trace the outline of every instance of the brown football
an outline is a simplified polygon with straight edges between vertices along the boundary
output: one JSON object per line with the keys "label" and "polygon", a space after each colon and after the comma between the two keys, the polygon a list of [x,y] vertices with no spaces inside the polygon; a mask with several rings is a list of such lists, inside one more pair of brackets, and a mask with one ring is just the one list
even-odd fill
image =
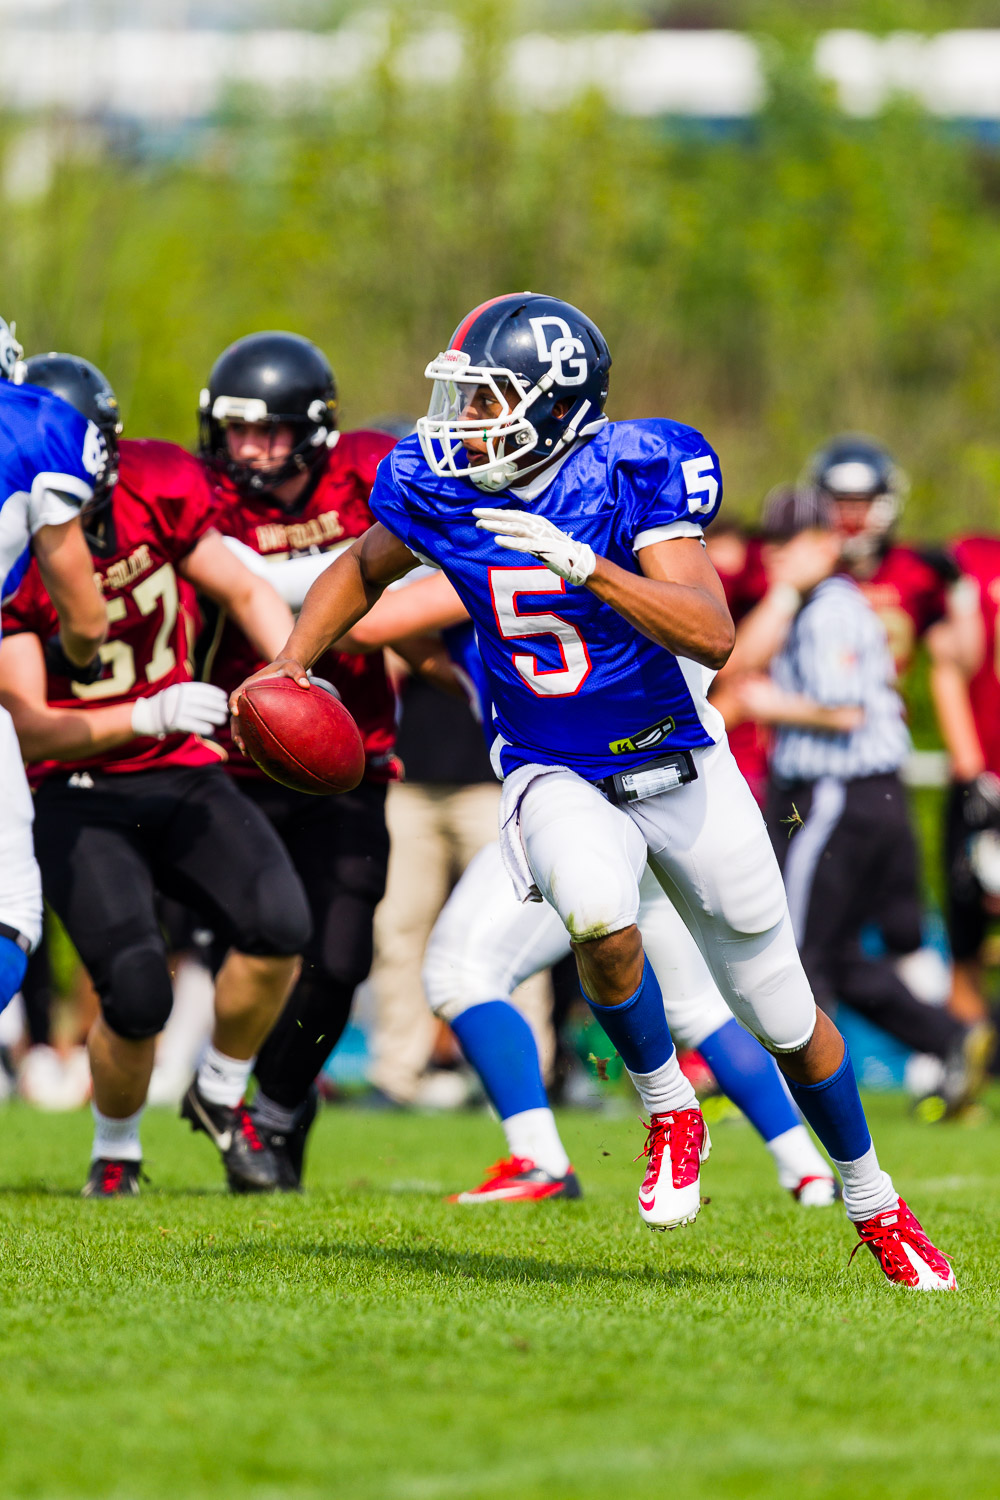
{"label": "brown football", "polygon": [[239,730],[249,756],[268,776],[286,786],[304,792],[327,795],[349,791],[358,785],[365,769],[365,753],[359,729],[345,706],[322,686],[301,687],[289,677],[278,677],[255,682],[239,696]]}

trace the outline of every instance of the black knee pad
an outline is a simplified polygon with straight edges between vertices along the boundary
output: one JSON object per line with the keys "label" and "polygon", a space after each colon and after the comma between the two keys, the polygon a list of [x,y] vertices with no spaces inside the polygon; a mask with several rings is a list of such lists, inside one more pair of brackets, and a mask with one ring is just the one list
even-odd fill
{"label": "black knee pad", "polygon": [[368,977],[373,957],[373,921],[377,900],[342,890],[330,902],[306,955],[313,968],[335,984],[355,988]]}
{"label": "black knee pad", "polygon": [[298,877],[290,866],[266,867],[259,872],[245,910],[240,912],[238,922],[231,936],[232,943],[240,952],[257,956],[294,956],[300,954],[309,942],[312,926],[306,895]]}
{"label": "black knee pad", "polygon": [[170,1014],[173,999],[172,986],[162,945],[151,938],[121,947],[109,962],[101,995],[102,1011],[107,1025],[118,1035],[129,1040],[143,1040],[157,1035],[163,1028]]}

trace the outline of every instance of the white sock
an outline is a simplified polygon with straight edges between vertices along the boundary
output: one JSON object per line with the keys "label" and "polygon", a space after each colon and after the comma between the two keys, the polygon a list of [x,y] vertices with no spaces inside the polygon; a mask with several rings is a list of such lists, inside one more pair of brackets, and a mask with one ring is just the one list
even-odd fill
{"label": "white sock", "polygon": [[665,1063],[648,1074],[635,1073],[628,1071],[645,1109],[651,1115],[660,1115],[682,1109],[698,1108],[697,1096],[691,1084],[680,1070],[675,1048]]}
{"label": "white sock", "polygon": [[897,1203],[897,1193],[889,1176],[879,1166],[873,1144],[864,1155],[852,1161],[833,1161],[842,1179],[845,1209],[849,1218],[854,1221],[859,1221],[889,1209],[895,1208]]}
{"label": "white sock", "polygon": [[133,1114],[124,1118],[114,1118],[103,1115],[92,1102],[92,1112],[95,1124],[95,1130],[91,1160],[99,1158],[124,1161],[142,1161],[142,1152],[139,1135],[139,1125],[143,1112],[143,1107]]}
{"label": "white sock", "polygon": [[543,1106],[523,1111],[501,1121],[511,1155],[529,1159],[554,1177],[564,1177],[570,1167],[570,1162],[559,1135],[552,1110]]}
{"label": "white sock", "polygon": [[833,1177],[832,1169],[817,1149],[804,1125],[797,1125],[768,1141],[766,1145],[776,1164],[779,1184],[782,1188],[794,1190],[805,1177]]}
{"label": "white sock", "polygon": [[236,1059],[223,1054],[210,1044],[207,1049],[198,1071],[197,1080],[199,1090],[208,1102],[233,1108],[240,1103],[246,1090],[254,1059]]}

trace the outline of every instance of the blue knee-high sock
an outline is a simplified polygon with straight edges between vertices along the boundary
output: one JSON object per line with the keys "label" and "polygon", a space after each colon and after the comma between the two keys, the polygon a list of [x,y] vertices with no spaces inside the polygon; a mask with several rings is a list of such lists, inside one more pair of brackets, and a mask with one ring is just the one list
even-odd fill
{"label": "blue knee-high sock", "polygon": [[796,1103],[833,1160],[837,1162],[855,1161],[867,1153],[872,1144],[849,1053],[845,1048],[844,1059],[831,1077],[815,1084],[803,1084],[788,1080],[789,1088]]}
{"label": "blue knee-high sock", "polygon": [[0,936],[0,1012],[2,1012],[21,987],[27,966],[27,956],[13,940],[4,936]]}
{"label": "blue knee-high sock", "polygon": [[514,1006],[503,1000],[492,1000],[472,1006],[453,1019],[450,1024],[466,1058],[478,1075],[489,1098],[502,1120],[526,1110],[549,1107],[536,1042],[527,1022]]}
{"label": "blue knee-high sock", "polygon": [[784,1087],[776,1064],[762,1045],[732,1018],[698,1045],[698,1049],[713,1072],[722,1091],[739,1107],[766,1142],[799,1125],[801,1121]]}
{"label": "blue knee-high sock", "polygon": [[649,1074],[667,1062],[674,1050],[673,1043],[665,1017],[661,990],[653,969],[646,960],[640,985],[631,997],[617,1006],[604,1006],[587,999],[591,1010],[630,1072],[640,1074]]}

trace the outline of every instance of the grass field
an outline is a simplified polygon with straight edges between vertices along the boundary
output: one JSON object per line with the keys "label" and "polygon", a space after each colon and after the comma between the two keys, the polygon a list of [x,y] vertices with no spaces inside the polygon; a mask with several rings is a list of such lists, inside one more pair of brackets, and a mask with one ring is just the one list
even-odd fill
{"label": "grass field", "polygon": [[470,1184],[497,1153],[498,1131],[485,1116],[417,1118],[327,1110],[319,1122],[305,1198],[231,1200],[223,1195],[211,1147],[159,1112],[144,1127],[150,1184],[138,1202],[84,1203],[76,1196],[88,1153],[88,1117],[42,1117],[16,1105],[0,1111],[0,1494],[7,1500],[209,1500],[297,1500],[321,1496],[382,1500],[588,1500],[592,1497],[983,1497],[1000,1495],[1000,1126],[931,1129],[910,1123],[898,1098],[878,1098],[872,1110],[884,1160],[958,1268],[957,1296],[909,1295],[888,1288],[867,1251],[846,1266],[853,1239],[839,1210],[802,1212],[779,1194],[757,1140],[744,1125],[720,1125],[703,1184],[709,1200],[695,1228],[655,1237],[638,1224],[634,1201],[641,1130],[628,1118],[564,1115],[564,1130],[588,1196],[579,1204],[460,1211],[441,1203],[442,1192]]}

